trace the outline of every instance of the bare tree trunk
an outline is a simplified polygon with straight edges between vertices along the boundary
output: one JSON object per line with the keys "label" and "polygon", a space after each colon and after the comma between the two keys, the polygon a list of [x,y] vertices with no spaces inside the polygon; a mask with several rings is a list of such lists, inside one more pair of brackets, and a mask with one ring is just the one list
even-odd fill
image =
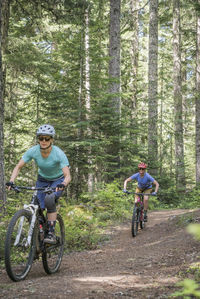
{"label": "bare tree trunk", "polygon": [[[87,129],[87,134],[90,139],[92,134],[89,122],[90,120],[91,107],[90,90],[90,72],[89,53],[89,10],[88,7],[85,11],[85,79],[86,99],[86,118],[88,122]],[[88,163],[89,167],[88,172],[88,191],[91,192],[93,191],[93,176],[91,168],[92,164],[91,153],[91,146],[89,146],[88,155]]]}
{"label": "bare tree trunk", "polygon": [[[138,88],[137,84],[138,70],[139,49],[139,40],[138,31],[139,33],[138,26],[138,15],[139,1],[137,0],[131,0],[130,3],[130,7],[132,16],[131,25],[131,29],[133,34],[131,42],[131,56],[132,64],[131,83],[130,81],[131,89],[131,95],[132,93],[131,100],[131,109],[130,114],[131,112],[131,117],[130,121],[134,128],[137,126],[137,94]],[[133,133],[132,134],[132,130],[130,136],[133,142],[133,143],[137,144],[137,135]]]}
{"label": "bare tree trunk", "polygon": [[[197,12],[197,23],[196,45],[196,114],[195,112],[196,116],[196,184],[199,185],[200,183],[200,13],[198,9]],[[197,0],[199,4],[200,6],[200,0]]]}
{"label": "bare tree trunk", "polygon": [[157,97],[158,81],[158,26],[158,0],[150,0],[150,10],[149,33],[149,52],[148,75],[148,122],[149,122],[148,129],[148,153],[149,167],[152,175],[157,175],[158,171],[158,166],[157,162],[158,158],[158,137],[157,132],[158,110],[158,101]]}
{"label": "bare tree trunk", "polygon": [[121,4],[121,0],[110,0],[110,30],[109,51],[109,55],[110,59],[109,64],[109,75],[111,79],[113,82],[110,83],[110,87],[109,90],[112,95],[113,93],[112,102],[112,106],[113,110],[118,116],[120,115],[121,107],[121,103],[119,94],[120,90],[120,18]]}
{"label": "bare tree trunk", "polygon": [[182,101],[181,78],[181,61],[180,38],[180,0],[174,0],[173,3],[173,53],[174,67],[173,71],[174,75],[174,113],[175,117],[174,121],[175,125],[175,150],[176,172],[176,185],[177,191],[185,191],[185,177],[184,154],[183,130],[182,107]]}
{"label": "bare tree trunk", "polygon": [[109,163],[107,171],[109,180],[113,180],[118,174],[120,166],[120,136],[119,132],[120,126],[121,102],[120,93],[120,20],[121,4],[121,0],[110,0],[110,21],[109,44],[109,55],[110,59],[109,64],[109,79],[110,77],[109,91],[110,95],[109,100],[110,111],[109,116],[111,125],[107,132],[107,136],[109,140],[110,144],[108,147],[108,153],[109,157],[108,162]]}
{"label": "bare tree trunk", "polygon": [[3,19],[2,8],[4,4],[5,0],[1,2],[0,11],[0,215],[5,212],[5,208],[6,198],[5,192],[4,165],[4,131],[3,127],[4,121],[4,101],[3,97],[4,93],[4,87],[3,72],[2,57],[2,53],[3,43],[2,45],[3,37],[2,39]]}
{"label": "bare tree trunk", "polygon": [[161,76],[161,81],[160,86],[161,84],[160,90],[161,88],[160,95],[161,102],[160,105],[160,156],[159,158],[160,162],[159,169],[159,173],[160,177],[162,177],[163,167],[163,109],[164,91],[164,85],[163,72],[164,74],[163,65],[163,60],[162,58],[161,69],[161,73],[160,78]]}
{"label": "bare tree trunk", "polygon": [[2,30],[2,51],[5,52],[7,47],[7,40],[9,24],[10,12],[10,6],[11,0],[1,0],[0,3],[1,1],[2,17],[2,22],[1,26]]}
{"label": "bare tree trunk", "polygon": [[[74,190],[72,190],[72,194],[75,194],[75,197],[78,199],[81,192],[81,183],[83,179],[83,177],[81,175],[81,168],[80,170],[78,161],[82,158],[80,157],[81,153],[80,145],[78,143],[76,146],[76,161],[73,169],[72,170],[73,183],[72,186],[74,186]],[[78,122],[80,123],[82,120],[82,108],[83,83],[83,73],[84,63],[83,61],[84,59],[82,54],[80,57],[80,69],[79,73],[80,73],[79,87],[78,96],[78,105],[79,109],[78,116]],[[80,44],[81,50],[80,48],[80,53],[82,53],[84,52],[83,47],[84,47],[84,43],[83,30],[81,30],[81,40]],[[77,138],[78,142],[81,140],[83,135],[82,128],[79,126],[77,134]]]}

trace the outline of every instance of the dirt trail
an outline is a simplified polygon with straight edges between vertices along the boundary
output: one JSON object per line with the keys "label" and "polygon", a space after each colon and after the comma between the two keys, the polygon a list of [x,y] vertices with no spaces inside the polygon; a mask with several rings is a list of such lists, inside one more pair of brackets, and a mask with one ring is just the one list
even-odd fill
{"label": "dirt trail", "polygon": [[[176,282],[181,279],[180,275],[193,263],[200,260],[200,242],[196,242],[193,237],[186,233],[185,228],[180,224],[179,215],[187,213],[192,211],[180,210],[174,210],[172,211],[157,211],[149,213],[148,224],[145,230],[140,231],[136,238],[132,238],[130,230],[130,221],[115,227],[108,232],[111,236],[110,240],[101,246],[97,250],[72,253],[64,256],[61,268],[57,274],[50,276],[46,275],[42,267],[42,263],[38,262],[34,264],[26,280],[21,282],[15,283],[11,282],[4,270],[0,269],[0,298],[16,299],[19,298],[63,298],[77,299],[128,298],[147,299],[169,298],[169,295],[174,292]],[[197,222],[200,218],[200,211],[195,212]]]}

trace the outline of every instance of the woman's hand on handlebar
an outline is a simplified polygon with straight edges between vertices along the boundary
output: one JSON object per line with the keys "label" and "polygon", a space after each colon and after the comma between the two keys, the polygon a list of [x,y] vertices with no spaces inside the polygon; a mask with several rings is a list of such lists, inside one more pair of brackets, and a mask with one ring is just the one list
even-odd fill
{"label": "woman's hand on handlebar", "polygon": [[14,187],[14,183],[11,181],[10,181],[6,183],[6,188],[7,186],[8,190],[10,190]]}

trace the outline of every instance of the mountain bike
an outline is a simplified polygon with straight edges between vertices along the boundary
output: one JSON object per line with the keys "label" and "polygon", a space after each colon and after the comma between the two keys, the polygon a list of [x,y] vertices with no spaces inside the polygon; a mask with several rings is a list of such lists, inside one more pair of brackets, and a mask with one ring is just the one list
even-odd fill
{"label": "mountain bike", "polygon": [[21,192],[23,190],[29,190],[34,191],[30,204],[24,206],[24,208],[16,212],[12,218],[8,226],[5,242],[5,265],[8,276],[14,281],[20,281],[26,278],[34,261],[42,257],[43,267],[47,274],[52,274],[58,271],[61,264],[64,248],[65,234],[64,223],[61,216],[57,213],[56,227],[55,225],[56,244],[50,244],[44,243],[44,239],[48,231],[47,226],[47,214],[40,207],[37,195],[38,190],[42,191],[45,193],[49,194],[55,191],[55,188],[46,187],[48,188],[25,187],[14,185],[10,188],[17,192]]}
{"label": "mountain bike", "polygon": [[137,200],[134,204],[132,219],[131,226],[131,232],[133,237],[137,237],[136,236],[138,232],[139,227],[139,225],[141,229],[144,229],[146,225],[146,223],[144,220],[144,195],[147,196],[156,196],[151,194],[147,194],[141,193],[129,192],[127,190],[126,194],[134,194],[138,196]]}

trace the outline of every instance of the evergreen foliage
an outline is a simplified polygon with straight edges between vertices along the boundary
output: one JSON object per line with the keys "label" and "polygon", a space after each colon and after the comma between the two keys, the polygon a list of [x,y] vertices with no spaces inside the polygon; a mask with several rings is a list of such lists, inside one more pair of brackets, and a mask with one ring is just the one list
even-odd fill
{"label": "evergreen foliage", "polygon": [[[139,48],[137,83],[137,110],[131,110],[131,81],[132,67],[130,45],[132,34],[132,18],[125,1],[122,2],[121,13],[121,108],[120,123],[116,126],[116,121],[109,103],[110,94],[108,93],[109,81],[108,73],[109,59],[107,47],[108,43],[109,7],[107,1],[64,1],[60,3],[53,1],[28,2],[12,2],[9,26],[7,51],[4,56],[7,72],[5,106],[5,162],[6,178],[8,179],[11,171],[25,150],[36,143],[34,134],[39,124],[47,122],[55,126],[56,132],[56,144],[66,152],[70,162],[73,181],[70,186],[70,196],[78,198],[82,192],[87,191],[87,182],[88,174],[92,173],[94,177],[94,185],[109,181],[116,174],[123,180],[137,170],[136,166],[139,161],[143,160],[150,164],[148,160],[148,107],[147,103],[148,17],[148,7],[141,1],[139,11]],[[159,156],[157,161],[159,174],[156,178],[161,184],[161,188],[165,191],[174,186],[175,176],[173,112],[172,49],[172,2],[161,1],[159,5],[158,84],[158,144]],[[195,174],[190,165],[195,163],[194,139],[194,108],[195,62],[194,55],[195,47],[194,6],[189,2],[183,2],[182,7],[182,47],[184,55],[183,65],[185,74],[183,83],[185,159],[187,185],[190,189],[195,183]],[[91,107],[89,121],[86,117],[85,100],[86,92],[84,85],[85,77],[85,50],[84,46],[85,26],[84,16],[85,8],[89,6],[90,10],[90,20],[89,24],[90,44],[89,54],[90,58],[90,85]],[[120,169],[115,173],[114,161],[116,157],[112,156],[112,152],[106,150],[115,140],[111,134],[118,130],[120,138]],[[28,170],[23,170],[19,179],[33,184],[35,177],[35,167],[27,166]],[[88,163],[88,151],[91,147],[91,163]],[[92,134],[88,135],[88,125],[91,130]],[[132,117],[133,112],[136,116],[135,121]],[[166,181],[171,181],[170,185],[166,185]]]}
{"label": "evergreen foliage", "polygon": [[[129,0],[121,0],[120,30],[121,28],[120,78],[109,78],[109,32],[110,12],[109,1],[103,0],[39,0],[35,1],[14,0],[10,2],[10,18],[3,22],[5,27],[8,22],[10,27],[2,29],[9,34],[3,45],[4,107],[1,112],[4,130],[4,160],[6,181],[8,181],[12,170],[23,154],[28,148],[36,143],[35,133],[39,125],[46,123],[52,124],[56,130],[55,144],[61,147],[68,157],[71,168],[72,181],[68,188],[68,195],[61,203],[61,211],[66,225],[68,250],[92,249],[96,247],[100,241],[105,240],[103,229],[114,221],[121,221],[131,215],[133,204],[133,198],[122,195],[123,181],[137,171],[138,162],[143,161],[150,165],[152,161],[148,161],[148,128],[150,120],[148,116],[148,63],[149,11],[148,1],[142,0],[137,2],[139,8],[131,9]],[[196,92],[195,88],[196,68],[196,13],[200,11],[198,1],[181,1],[180,13],[181,23],[180,33],[181,37],[181,52],[183,113],[182,116],[186,186],[186,191],[184,195],[177,192],[176,181],[173,81],[173,54],[172,41],[173,1],[160,0],[158,10],[158,106],[156,142],[158,146],[157,173],[155,178],[160,184],[158,198],[150,200],[150,208],[192,208],[199,207],[200,190],[198,185],[195,189],[195,104]],[[25,203],[27,198],[21,196],[14,196],[9,192],[7,197],[5,218],[1,218],[0,229],[1,240],[5,235],[5,225],[15,211]],[[17,179],[18,184],[34,185],[37,173],[34,163],[29,163],[20,173]],[[114,95],[109,91],[109,87],[114,81],[120,83],[121,89],[115,96],[119,97],[121,104],[120,114],[115,115],[111,103]],[[184,296],[191,294],[199,296],[199,291],[194,281],[182,282],[183,292],[178,294]],[[87,54],[89,58],[90,74],[90,111],[86,106],[86,96],[88,92],[86,88],[86,60]],[[89,15],[89,55],[85,48],[86,29],[85,14],[87,8]],[[138,54],[131,51],[135,36],[138,38]],[[93,192],[88,192],[88,181],[91,174],[93,178]],[[138,33],[135,21],[136,11],[138,19]],[[193,225],[192,230],[199,232],[199,228]],[[117,149],[112,145],[117,144]]]}

